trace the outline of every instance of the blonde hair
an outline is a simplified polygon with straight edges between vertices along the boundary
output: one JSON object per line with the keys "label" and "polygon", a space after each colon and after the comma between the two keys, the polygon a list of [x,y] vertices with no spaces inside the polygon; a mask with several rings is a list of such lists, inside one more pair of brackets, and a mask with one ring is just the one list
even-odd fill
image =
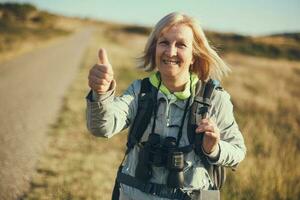
{"label": "blonde hair", "polygon": [[194,63],[190,66],[190,71],[195,72],[201,80],[206,81],[209,77],[219,80],[231,70],[225,63],[218,55],[214,49],[210,46],[206,37],[199,23],[196,19],[181,13],[174,12],[169,14],[164,17],[156,24],[149,37],[144,50],[143,55],[140,59],[140,63],[139,67],[147,71],[152,71],[156,68],[155,64],[156,44],[159,37],[163,31],[175,25],[184,24],[188,26],[192,29],[194,38],[193,45],[193,53]]}

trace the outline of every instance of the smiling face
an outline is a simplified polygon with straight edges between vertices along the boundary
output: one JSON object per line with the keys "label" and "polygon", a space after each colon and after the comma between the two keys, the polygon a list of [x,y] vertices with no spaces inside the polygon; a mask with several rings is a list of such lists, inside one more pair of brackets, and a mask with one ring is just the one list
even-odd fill
{"label": "smiling face", "polygon": [[178,24],[170,27],[163,31],[158,38],[156,45],[156,49],[155,60],[156,66],[161,75],[162,79],[174,80],[178,81],[179,80],[184,83],[188,82],[189,76],[189,68],[192,63],[193,65],[193,33],[192,29],[188,26],[184,24]]}

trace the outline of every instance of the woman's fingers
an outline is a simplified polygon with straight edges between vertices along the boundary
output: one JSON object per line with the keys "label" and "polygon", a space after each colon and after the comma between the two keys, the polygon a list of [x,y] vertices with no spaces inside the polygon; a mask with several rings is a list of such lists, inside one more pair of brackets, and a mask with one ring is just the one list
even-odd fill
{"label": "woman's fingers", "polygon": [[108,80],[112,80],[113,78],[113,73],[110,72],[105,69],[107,68],[102,68],[102,66],[97,64],[90,70],[90,75],[91,75],[95,76],[99,78],[103,78]]}
{"label": "woman's fingers", "polygon": [[212,119],[208,118],[203,118],[205,119],[201,119],[198,123],[198,125],[212,125],[216,126],[216,124]]}
{"label": "woman's fingers", "polygon": [[113,74],[105,69],[106,68],[102,68],[102,65],[97,64],[90,70],[88,78],[90,88],[95,91],[99,93],[104,92],[106,92],[110,86],[111,82],[113,79]]}
{"label": "woman's fingers", "polygon": [[107,74],[111,76],[113,76],[113,71],[105,65],[97,64],[95,64],[93,68],[95,70],[99,72],[97,73],[102,73]]}
{"label": "woman's fingers", "polygon": [[101,85],[102,84],[109,84],[110,82],[111,81],[103,78],[96,77],[98,76],[91,75],[89,78],[93,83]]}
{"label": "woman's fingers", "polygon": [[105,80],[107,79],[102,79],[97,77],[93,75],[90,75],[89,78],[89,85],[91,89],[97,92],[102,92],[106,90],[110,85],[110,81]]}
{"label": "woman's fingers", "polygon": [[197,133],[204,133],[207,137],[212,138],[216,138],[216,139],[220,138],[220,132],[216,124],[213,120],[209,119],[203,119],[199,122],[198,126],[195,131]]}
{"label": "woman's fingers", "polygon": [[218,132],[210,131],[205,131],[201,130],[199,131],[199,130],[195,132],[199,134],[204,134],[209,137],[212,138],[219,138],[219,133]]}
{"label": "woman's fingers", "polygon": [[214,132],[207,131],[206,130],[205,135],[211,138],[218,138],[218,134]]}
{"label": "woman's fingers", "polygon": [[214,132],[215,129],[213,125],[203,124],[201,125],[196,128],[196,132],[200,132],[198,133],[202,132],[211,131],[209,132]]}

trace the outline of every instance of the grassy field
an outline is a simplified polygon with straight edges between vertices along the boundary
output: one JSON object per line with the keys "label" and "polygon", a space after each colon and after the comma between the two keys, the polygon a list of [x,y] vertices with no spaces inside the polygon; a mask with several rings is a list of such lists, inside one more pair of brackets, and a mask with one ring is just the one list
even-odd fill
{"label": "grassy field", "polygon": [[[299,87],[300,83],[300,62],[252,57],[235,54],[226,54],[225,59],[232,67],[233,73],[222,82],[225,88],[232,96],[232,100],[234,104],[236,117],[244,136],[248,150],[246,159],[241,164],[238,170],[233,173],[228,170],[228,177],[226,185],[222,191],[222,200],[243,200],[262,199],[283,200],[300,199],[300,172],[299,163],[300,135],[298,134],[300,123]],[[97,29],[92,42],[83,60],[79,74],[66,95],[60,116],[49,132],[49,145],[37,166],[36,173],[31,182],[31,190],[22,198],[27,200],[44,199],[76,200],[85,199],[110,199],[117,168],[122,158],[126,140],[126,131],[108,140],[94,137],[86,131],[85,120],[85,96],[88,92],[87,79],[88,71],[97,60],[97,51],[100,46],[106,48],[113,66],[117,83],[118,93],[122,92],[132,80],[147,75],[135,69],[135,59],[143,49],[146,37],[139,34],[126,31],[122,32],[108,26]]]}
{"label": "grassy field", "polygon": [[87,21],[73,18],[69,18],[52,14],[44,11],[39,10],[34,6],[30,4],[4,3],[0,3],[0,62],[11,59],[17,55],[24,53],[36,48],[44,45],[48,42],[55,40],[59,37],[67,36],[71,33],[77,29],[75,27],[80,27],[84,24],[88,24]]}

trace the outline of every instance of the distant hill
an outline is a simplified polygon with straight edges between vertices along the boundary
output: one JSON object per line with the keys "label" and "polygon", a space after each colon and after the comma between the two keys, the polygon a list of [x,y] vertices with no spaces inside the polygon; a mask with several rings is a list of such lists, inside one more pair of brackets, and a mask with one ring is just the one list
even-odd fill
{"label": "distant hill", "polygon": [[38,10],[35,6],[28,4],[4,3],[0,3],[0,53],[1,53],[20,48],[22,44],[31,42],[32,43],[45,40],[51,38],[55,36],[65,35],[71,32],[58,26],[57,27],[57,22],[60,17],[43,11]]}
{"label": "distant hill", "polygon": [[[231,33],[222,33],[210,31],[205,31],[206,34],[211,44],[216,48],[218,52],[222,54],[232,52],[250,55],[257,56],[273,58],[285,58],[291,60],[300,60],[300,33],[288,33],[276,34],[267,36],[255,37],[245,36],[237,34]],[[151,31],[151,27],[137,26],[122,26],[117,28],[122,31],[129,32],[137,34],[143,34],[148,35]]]}
{"label": "distant hill", "polygon": [[26,4],[6,3],[2,3],[4,4],[0,4],[0,17],[2,24],[9,25],[9,23],[14,22],[20,23],[25,21],[26,22],[39,23],[41,24],[46,22],[49,18],[55,16],[45,12],[38,11],[36,7],[30,4]]}
{"label": "distant hill", "polygon": [[244,36],[236,34],[224,34],[212,32],[207,32],[208,37],[222,53],[231,52],[237,52],[250,55],[266,57],[275,58],[285,58],[291,60],[300,60],[300,33],[286,33],[266,36],[256,37]]}
{"label": "distant hill", "polygon": [[[67,19],[66,17],[54,15],[47,12],[38,10],[36,7],[30,4],[2,3],[4,4],[0,4],[0,52],[10,48],[15,41],[23,40],[32,36],[33,37],[42,39],[51,37],[57,35],[62,35],[67,34],[71,31],[64,29],[64,26],[69,23],[66,23],[62,26],[57,26],[57,21],[61,21],[62,18]],[[300,33],[285,33],[259,37],[253,37],[230,33],[223,33],[208,31],[206,31],[206,35],[211,43],[217,50],[220,54],[224,54],[232,52],[256,56],[274,58],[282,58],[292,60],[300,60]],[[136,34],[148,35],[151,31],[150,27],[112,23],[103,21],[95,24],[102,25],[106,25],[106,29],[111,33],[117,33],[120,31]],[[82,23],[87,23],[82,18]]]}

